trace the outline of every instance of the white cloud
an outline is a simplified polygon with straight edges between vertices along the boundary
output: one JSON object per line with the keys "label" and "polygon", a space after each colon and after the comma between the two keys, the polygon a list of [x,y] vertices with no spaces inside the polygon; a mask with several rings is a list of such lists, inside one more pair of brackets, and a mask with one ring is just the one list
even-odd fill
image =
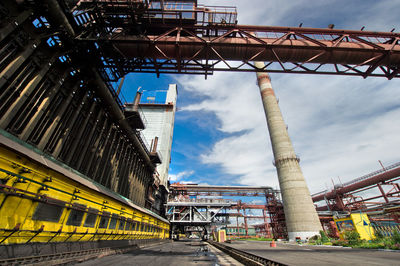
{"label": "white cloud", "polygon": [[[326,183],[330,185],[332,177],[340,176],[343,182],[379,168],[378,159],[390,164],[400,159],[397,151],[400,147],[400,139],[396,135],[399,129],[400,105],[399,82],[382,79],[368,79],[341,77],[288,75],[272,75],[273,86],[280,101],[280,105],[296,151],[300,155],[302,168],[311,191],[315,192],[324,188]],[[201,93],[209,98],[201,102],[184,107],[186,111],[204,111],[213,112],[220,121],[220,131],[227,133],[236,133],[215,143],[209,151],[201,155],[202,163],[219,165],[225,173],[237,177],[240,183],[248,185],[268,185],[277,188],[278,182],[272,162],[273,158],[263,110],[254,74],[218,73],[205,82],[199,77],[188,80],[181,78],[184,89],[193,90],[197,93]]]}
{"label": "white cloud", "polygon": [[[307,182],[312,193],[325,189],[325,184],[331,185],[331,177],[337,182],[338,176],[344,182],[380,168],[378,159],[387,165],[400,160],[400,139],[398,135],[400,128],[400,83],[398,79],[389,81],[382,78],[368,78],[307,75],[279,74],[272,74],[272,83],[280,102],[280,106],[296,151],[301,156],[301,165]],[[185,106],[181,109],[194,114],[198,112],[213,112],[219,121],[209,121],[210,126],[217,125],[220,131],[229,135],[213,144],[209,150],[200,156],[203,163],[217,165],[227,174],[235,178],[228,180],[220,180],[221,185],[236,181],[248,185],[268,185],[276,187],[278,182],[272,162],[273,158],[264,115],[254,73],[217,73],[207,79],[199,76],[181,76],[177,78],[183,89],[205,98],[205,100]],[[366,29],[387,31],[396,26],[400,29],[400,25],[397,21],[397,12],[392,1],[371,1],[346,3],[349,1],[318,1],[310,5],[308,1],[252,1],[250,6],[248,1],[204,1],[205,4],[228,5],[237,5],[240,24],[292,26],[305,21],[305,26],[325,27],[328,21],[342,28],[357,29],[364,25]],[[360,12],[342,6],[359,5]]]}
{"label": "white cloud", "polygon": [[194,173],[194,171],[192,170],[190,171],[183,171],[176,174],[169,174],[169,180],[171,181],[175,181],[175,182],[179,181],[183,178],[187,178],[193,175]]}

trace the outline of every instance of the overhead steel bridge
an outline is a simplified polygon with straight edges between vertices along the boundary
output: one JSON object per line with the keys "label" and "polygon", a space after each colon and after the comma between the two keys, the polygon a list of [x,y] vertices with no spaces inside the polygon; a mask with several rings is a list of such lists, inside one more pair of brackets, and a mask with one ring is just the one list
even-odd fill
{"label": "overhead steel bridge", "polygon": [[[185,1],[179,9],[175,6],[159,6],[164,1],[89,1],[63,1],[47,0],[42,2],[28,1],[27,12],[34,12],[46,19],[46,31],[60,38],[64,54],[80,65],[86,60],[101,71],[103,79],[114,82],[126,74],[132,72],[202,74],[209,75],[216,71],[273,72],[362,76],[381,76],[390,79],[399,77],[400,55],[399,33],[391,32],[377,32],[331,29],[292,27],[281,27],[238,25],[236,7],[225,7],[222,11],[217,7],[204,7],[197,5],[197,1]],[[264,61],[266,66],[260,69],[254,65],[252,61]]]}

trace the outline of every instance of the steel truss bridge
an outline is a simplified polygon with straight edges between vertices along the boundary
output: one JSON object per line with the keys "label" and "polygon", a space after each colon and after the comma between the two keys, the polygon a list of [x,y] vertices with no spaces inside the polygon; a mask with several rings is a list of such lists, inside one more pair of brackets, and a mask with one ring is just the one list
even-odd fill
{"label": "steel truss bridge", "polygon": [[[189,1],[183,11],[161,4],[165,1],[128,0],[124,1],[100,0],[65,1],[47,0],[45,1],[26,1],[27,12],[39,13],[44,20],[39,19],[38,25],[42,24],[46,26],[44,33],[60,39],[61,53],[69,59],[77,71],[89,62],[100,71],[105,81],[115,81],[130,72],[199,74],[210,75],[217,71],[324,74],[360,76],[365,78],[369,76],[380,76],[390,79],[400,77],[400,34],[393,32],[378,32],[292,27],[278,27],[238,25],[236,19],[237,15],[235,7],[204,7],[197,5],[197,1]],[[265,67],[261,69],[256,67],[252,61],[266,61]]]}

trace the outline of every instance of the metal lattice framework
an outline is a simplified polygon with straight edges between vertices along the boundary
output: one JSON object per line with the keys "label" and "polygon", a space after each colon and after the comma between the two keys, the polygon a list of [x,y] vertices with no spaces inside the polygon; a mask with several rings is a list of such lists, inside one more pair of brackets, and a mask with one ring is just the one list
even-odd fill
{"label": "metal lattice framework", "polygon": [[[216,71],[264,72],[345,75],[368,77],[368,76],[383,76],[391,79],[399,76],[400,55],[399,34],[395,33],[379,33],[356,31],[348,31],[325,29],[269,27],[243,26],[238,25],[231,27],[206,27],[200,26],[196,28],[196,32],[200,31],[205,34],[200,35],[180,27],[169,28],[161,35],[135,36],[117,33],[103,39],[86,37],[79,40],[111,43],[118,55],[102,51],[105,61],[104,67],[116,72],[144,72],[167,73],[210,74]],[[252,61],[266,61],[266,67],[262,69],[256,67]]]}
{"label": "metal lattice framework", "polygon": [[[267,186],[215,186],[205,185],[185,184],[175,183],[170,185],[170,200],[167,204],[172,204],[174,200],[190,201],[190,197],[210,197],[232,196],[241,197],[245,196],[252,197],[263,197],[266,201],[265,205],[259,205],[242,203],[240,200],[230,207],[231,210],[237,210],[237,213],[233,212],[227,213],[231,217],[237,217],[237,227],[238,225],[238,217],[242,217],[244,220],[247,237],[247,219],[263,219],[264,221],[263,225],[265,229],[264,230],[268,235],[272,232],[275,238],[286,238],[287,236],[283,206],[279,191]],[[246,210],[252,210],[254,209],[263,210],[263,216],[246,215]],[[170,209],[168,215],[172,215],[174,209]],[[182,209],[182,213],[189,211],[186,209]],[[184,215],[179,214],[179,218]]]}
{"label": "metal lattice framework", "polygon": [[241,196],[260,197],[264,197],[265,194],[272,193],[278,197],[279,195],[279,191],[267,186],[261,186],[257,187],[253,186],[219,186],[199,185],[185,184],[175,183],[170,185],[171,192],[171,196],[179,195],[198,196]]}
{"label": "metal lattice framework", "polygon": [[[400,34],[393,32],[378,32],[292,27],[277,27],[238,25],[236,20],[237,14],[235,7],[206,7],[198,5],[196,1],[189,3],[189,7],[178,6],[184,4],[177,2],[173,7],[160,1],[141,1],[137,0],[115,1],[104,0],[98,1],[86,0],[75,3],[60,0],[63,8],[45,12],[38,1],[32,8],[38,13],[49,17],[50,28],[55,24],[62,24],[62,28],[56,27],[52,30],[64,40],[73,45],[76,49],[65,50],[66,55],[71,54],[72,60],[95,62],[105,81],[115,81],[130,72],[201,74],[207,76],[219,71],[324,74],[337,75],[385,77],[389,79],[400,77]],[[264,61],[266,66],[260,69],[254,65],[254,61]]]}
{"label": "metal lattice framework", "polygon": [[231,207],[234,203],[224,202],[218,202],[220,203],[212,202],[176,202],[168,201],[166,205],[167,210],[166,215],[168,219],[172,224],[195,225],[227,224],[226,217],[229,215],[224,215],[223,211],[224,212]]}
{"label": "metal lattice framework", "polygon": [[400,163],[396,163],[382,169],[355,179],[349,182],[342,184],[337,184],[332,191],[324,191],[313,195],[313,202],[320,202],[325,201],[325,203],[318,207],[317,210],[322,211],[335,211],[344,212],[361,211],[387,213],[394,219],[399,221],[400,197]]}

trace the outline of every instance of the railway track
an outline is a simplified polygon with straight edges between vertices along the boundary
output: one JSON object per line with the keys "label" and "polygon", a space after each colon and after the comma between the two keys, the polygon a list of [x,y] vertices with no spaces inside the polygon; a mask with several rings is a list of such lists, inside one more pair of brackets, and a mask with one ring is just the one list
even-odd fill
{"label": "railway track", "polygon": [[250,253],[237,249],[212,241],[208,241],[210,244],[219,249],[225,253],[229,255],[245,265],[254,266],[264,265],[277,266],[288,266],[285,264],[281,263],[267,259],[268,258],[261,257]]}

